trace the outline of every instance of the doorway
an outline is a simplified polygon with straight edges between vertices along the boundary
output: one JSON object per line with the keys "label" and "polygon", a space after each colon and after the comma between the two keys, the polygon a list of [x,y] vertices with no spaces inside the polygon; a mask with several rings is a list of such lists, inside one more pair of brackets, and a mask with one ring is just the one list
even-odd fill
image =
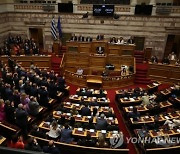
{"label": "doorway", "polygon": [[172,52],[173,52],[178,56],[176,57],[180,58],[180,35],[168,35],[165,49],[164,56],[165,57],[166,57]]}
{"label": "doorway", "polygon": [[136,45],[135,50],[138,50],[143,51],[144,49],[144,45],[145,37],[134,37],[134,40]]}
{"label": "doorway", "polygon": [[39,47],[40,51],[43,49],[43,32],[42,28],[29,28],[30,39],[31,38],[33,38],[35,42]]}

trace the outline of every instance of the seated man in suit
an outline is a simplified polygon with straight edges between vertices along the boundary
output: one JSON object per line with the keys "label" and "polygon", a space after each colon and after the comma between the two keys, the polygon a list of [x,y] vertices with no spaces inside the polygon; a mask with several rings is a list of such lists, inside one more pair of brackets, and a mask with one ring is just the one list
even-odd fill
{"label": "seated man in suit", "polygon": [[114,37],[113,36],[110,40],[110,43],[117,43],[117,39]]}
{"label": "seated man in suit", "polygon": [[99,119],[97,119],[96,128],[98,130],[106,130],[108,125],[106,118],[105,120],[105,115],[103,113],[101,114]]}
{"label": "seated man in suit", "polygon": [[103,40],[104,39],[104,35],[103,34],[99,34],[96,39],[97,40]]}
{"label": "seated man in suit", "polygon": [[96,141],[91,137],[91,133],[89,132],[87,132],[87,134],[85,138],[84,139],[80,139],[78,142],[79,145],[91,147],[95,147],[96,143]]}
{"label": "seated man in suit", "polygon": [[177,57],[174,52],[173,52],[169,54],[168,59],[171,60],[176,60],[177,58]]}
{"label": "seated man in suit", "polygon": [[73,140],[72,135],[72,131],[69,127],[68,124],[65,124],[65,126],[63,130],[62,128],[61,135],[60,142],[71,143]]}
{"label": "seated man in suit", "polygon": [[107,126],[107,131],[115,131],[113,130],[119,131],[119,128],[116,124],[115,126],[115,121],[113,121],[115,120],[111,121],[111,124]]}
{"label": "seated man in suit", "polygon": [[86,39],[86,42],[92,42],[92,39],[89,35]]}
{"label": "seated man in suit", "polygon": [[151,58],[151,62],[154,63],[158,63],[158,58],[156,56],[152,56]]}
{"label": "seated man in suit", "polygon": [[165,57],[162,61],[162,64],[170,64],[170,62],[168,58],[169,57]]}
{"label": "seated man in suit", "polygon": [[86,103],[84,107],[82,107],[80,112],[82,116],[91,116],[91,111],[88,106],[87,103]]}
{"label": "seated man in suit", "polygon": [[76,34],[72,34],[72,37],[71,35],[70,41],[77,41],[77,36],[74,35]]}
{"label": "seated man in suit", "polygon": [[87,130],[91,129],[95,129],[95,125],[93,123],[93,118],[90,118],[88,123],[84,123],[83,126],[84,129],[89,129]]}
{"label": "seated man in suit", "polygon": [[128,38],[128,44],[134,44],[134,42],[135,44],[134,39],[132,35],[129,40]]}
{"label": "seated man in suit", "polygon": [[96,48],[97,54],[104,54],[104,47],[99,46],[99,47]]}
{"label": "seated man in suit", "polygon": [[83,69],[82,68],[78,68],[76,74],[79,75],[83,75]]}
{"label": "seated man in suit", "polygon": [[55,145],[53,140],[50,140],[48,146],[44,146],[43,148],[43,152],[46,153],[59,154],[60,154],[60,151],[59,150]]}
{"label": "seated man in suit", "polygon": [[83,42],[84,40],[84,36],[80,35],[78,38],[78,41]]}

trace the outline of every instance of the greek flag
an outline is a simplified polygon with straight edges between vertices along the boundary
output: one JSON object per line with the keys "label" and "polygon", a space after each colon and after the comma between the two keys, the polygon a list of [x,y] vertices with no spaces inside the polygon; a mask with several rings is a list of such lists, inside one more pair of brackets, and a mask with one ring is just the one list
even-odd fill
{"label": "greek flag", "polygon": [[53,37],[54,40],[57,40],[57,34],[56,29],[55,20],[53,16],[51,23],[51,33]]}

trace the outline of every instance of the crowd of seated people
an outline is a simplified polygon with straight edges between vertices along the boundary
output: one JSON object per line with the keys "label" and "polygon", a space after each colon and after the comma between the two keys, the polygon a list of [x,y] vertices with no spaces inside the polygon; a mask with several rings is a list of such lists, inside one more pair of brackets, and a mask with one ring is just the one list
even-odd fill
{"label": "crowd of seated people", "polygon": [[[31,135],[36,136],[42,137],[46,135],[47,135],[45,138],[66,143],[76,144],[84,146],[93,147],[99,147],[101,148],[106,147],[110,147],[109,139],[106,138],[106,131],[109,132],[109,131],[113,132],[114,131],[119,132],[119,128],[117,124],[114,119],[115,119],[115,115],[113,112],[112,108],[108,107],[104,107],[105,109],[108,108],[107,112],[100,111],[101,109],[97,103],[96,106],[93,106],[93,111],[90,104],[87,104],[82,98],[80,105],[77,105],[78,101],[77,103],[73,102],[61,102],[61,103],[55,110],[57,111],[53,111],[53,114],[51,114],[39,125],[39,129],[37,126],[31,131]],[[73,134],[73,133],[75,129],[80,130],[78,131],[88,130],[86,136],[84,137],[77,137],[79,136]],[[76,121],[75,117],[87,117],[89,121],[85,122],[80,122],[80,120]],[[98,137],[92,137],[91,131],[99,131],[102,133],[98,133]],[[85,92],[91,91],[91,95],[93,91],[92,89],[91,89],[83,88],[79,90],[78,94],[81,94],[84,89],[87,91]],[[94,123],[94,118],[97,119]],[[112,119],[110,122],[107,120]],[[68,105],[68,107],[64,106]],[[100,92],[99,95],[101,95]]]}
{"label": "crowd of seated people", "polygon": [[27,39],[22,39],[21,36],[17,35],[18,36],[13,36],[9,35],[9,37],[4,41],[4,45],[1,47],[0,48],[0,55],[9,55],[7,56],[14,55],[19,55],[23,54],[28,55],[32,54],[36,55],[39,54],[39,48],[37,44],[35,42],[33,38]]}
{"label": "crowd of seated people", "polygon": [[[108,42],[115,44],[133,44],[135,43],[134,38],[133,36],[130,36],[130,38],[126,40],[123,39],[123,37],[118,38],[114,37],[110,38],[110,41]],[[70,39],[70,41],[74,41],[85,42],[92,42],[93,38],[89,36],[85,38],[85,37],[81,35],[77,36],[74,34],[73,33]],[[98,41],[104,40],[104,35],[102,34],[98,34],[96,38],[97,42]],[[96,49],[97,51],[99,50],[97,49]],[[101,50],[99,51],[104,51],[102,50]],[[97,48],[99,48],[98,46]],[[101,48],[103,48],[102,46]]]}
{"label": "crowd of seated people", "polygon": [[126,44],[124,43],[130,44],[134,44],[135,42],[134,43],[134,38],[132,35],[126,42],[123,38],[123,37],[118,38],[114,37],[110,38],[110,43],[117,44]]}
{"label": "crowd of seated people", "polygon": [[89,36],[88,35],[85,39],[85,37],[81,35],[77,36],[74,34],[73,33],[70,39],[70,41],[75,41],[84,42],[84,41],[88,42],[92,42],[93,38]]}
{"label": "crowd of seated people", "polygon": [[[171,138],[169,137],[174,135],[172,133],[168,134],[168,131],[174,130],[175,132],[180,133],[179,128],[180,130],[180,127],[179,106],[175,106],[175,102],[173,98],[179,98],[180,94],[179,84],[175,84],[169,88],[162,91],[157,92],[153,94],[155,96],[150,98],[150,97],[152,93],[148,93],[148,91],[144,91],[136,90],[138,91],[138,95],[136,95],[135,88],[133,91],[125,90],[124,94],[123,91],[116,96],[117,98],[124,97],[131,97],[138,96],[142,97],[141,101],[142,101],[139,105],[131,104],[131,106],[125,107],[123,109],[125,116],[129,122],[128,126],[130,126],[130,130],[134,132],[137,136],[144,137],[150,137],[154,138],[152,132],[156,132],[154,133],[157,134],[157,137],[162,138],[163,145],[159,142],[156,142],[153,144],[144,143],[142,147],[147,148],[167,147],[174,146],[178,145],[178,143],[170,144],[164,141],[166,135],[170,140]],[[147,119],[147,123],[146,121],[142,121],[142,118]],[[164,104],[162,108],[162,103],[164,103]]]}

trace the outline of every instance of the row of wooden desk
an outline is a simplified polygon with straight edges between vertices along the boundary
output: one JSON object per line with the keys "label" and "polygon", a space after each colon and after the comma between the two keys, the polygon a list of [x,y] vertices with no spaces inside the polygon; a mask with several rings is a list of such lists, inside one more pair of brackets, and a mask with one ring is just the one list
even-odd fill
{"label": "row of wooden desk", "polygon": [[[93,122],[94,124],[97,123],[98,118],[96,117],[87,116],[75,115],[71,115],[71,113],[63,113],[59,111],[54,111],[53,114],[54,117],[60,119],[62,115],[63,117],[64,115],[65,119],[70,120],[71,117],[74,117],[76,122],[88,123],[90,118],[93,118]],[[113,117],[110,117],[106,118],[107,121],[110,125],[112,121],[115,121],[115,124],[118,125],[118,121],[116,117],[115,120]]]}
{"label": "row of wooden desk", "polygon": [[[93,129],[88,130],[84,130],[81,128],[74,128],[72,131],[72,135],[80,137],[86,137],[87,133],[90,132],[91,136],[92,137],[94,138],[98,138],[98,134],[101,133],[105,134],[106,139],[110,139],[108,138],[112,137],[113,134],[117,134],[119,132],[117,131],[112,131],[106,132],[105,130],[97,131]],[[46,131],[49,131],[50,126],[45,122],[43,120],[43,122],[39,124],[39,128],[40,128]]]}
{"label": "row of wooden desk", "polygon": [[102,105],[108,105],[110,103],[110,99],[108,98],[103,97],[103,98],[90,97],[84,96],[72,95],[68,98],[73,102],[81,102],[81,101],[83,97],[83,102],[88,103],[95,101],[99,104]]}
{"label": "row of wooden desk", "polygon": [[142,116],[136,120],[133,120],[133,118],[130,118],[130,120],[131,124],[135,125],[139,125],[144,124],[153,123],[157,120],[159,122],[165,122],[167,120],[175,119],[180,117],[180,111],[178,111],[180,110],[176,111],[173,113],[166,113],[166,115],[160,114],[157,116]]}
{"label": "row of wooden desk", "polygon": [[[145,112],[149,111],[149,107],[145,105],[140,105],[136,106],[133,106],[137,108],[137,111],[141,113],[141,112]],[[171,107],[172,105],[173,104],[167,101],[165,102],[161,102],[160,101],[159,106],[161,109],[164,108]],[[132,112],[133,108],[134,107],[125,107],[123,108],[126,113],[128,113]],[[153,108],[153,105],[152,106]]]}
{"label": "row of wooden desk", "polygon": [[180,134],[180,129],[178,126],[177,128],[169,129],[165,130],[167,129],[152,130],[149,130],[144,132],[144,130],[140,129],[135,129],[135,133],[139,136],[138,137],[142,138],[141,133],[147,137],[150,136],[148,137],[154,138],[158,137],[171,136],[179,136]]}
{"label": "row of wooden desk", "polygon": [[[97,108],[98,112],[101,112],[99,113],[104,112],[108,112],[110,108],[111,109],[113,114],[114,112],[114,111],[112,107],[104,106],[105,107],[101,106],[90,106],[91,113],[92,111],[93,113],[93,109],[96,108]],[[81,110],[83,106],[84,108],[84,105],[82,105],[74,103],[68,102],[63,102],[64,106],[63,107],[67,109],[72,109],[74,105],[75,107],[76,105],[76,110]]]}

